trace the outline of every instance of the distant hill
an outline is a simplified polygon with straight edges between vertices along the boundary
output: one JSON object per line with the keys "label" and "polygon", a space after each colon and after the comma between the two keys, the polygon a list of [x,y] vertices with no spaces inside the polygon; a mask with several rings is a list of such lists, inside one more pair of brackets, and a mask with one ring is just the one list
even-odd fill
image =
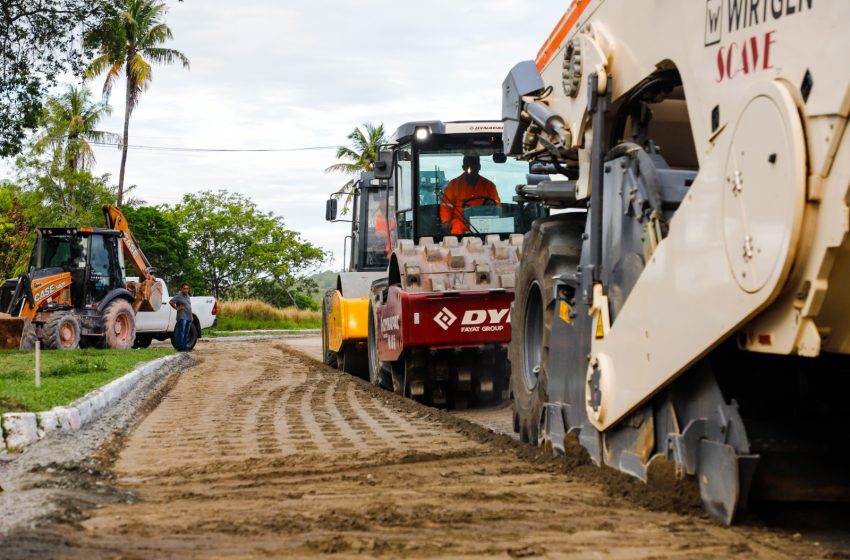
{"label": "distant hill", "polygon": [[327,270],[310,276],[318,285],[322,293],[330,289],[335,288],[337,276],[338,272],[329,270]]}
{"label": "distant hill", "polygon": [[324,296],[327,291],[336,287],[336,281],[338,272],[329,270],[328,270],[314,274],[309,278],[313,279],[319,287],[318,293],[314,294],[312,297],[315,302],[320,305]]}

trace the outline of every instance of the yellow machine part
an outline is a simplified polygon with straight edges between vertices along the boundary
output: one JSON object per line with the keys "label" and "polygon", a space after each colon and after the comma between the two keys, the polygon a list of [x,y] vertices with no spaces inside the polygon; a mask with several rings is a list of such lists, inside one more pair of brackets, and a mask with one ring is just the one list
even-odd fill
{"label": "yellow machine part", "polygon": [[344,345],[354,342],[365,342],[368,337],[368,307],[369,297],[355,298],[344,298],[338,290],[333,293],[330,312],[328,319],[328,346],[331,351],[339,352]]}

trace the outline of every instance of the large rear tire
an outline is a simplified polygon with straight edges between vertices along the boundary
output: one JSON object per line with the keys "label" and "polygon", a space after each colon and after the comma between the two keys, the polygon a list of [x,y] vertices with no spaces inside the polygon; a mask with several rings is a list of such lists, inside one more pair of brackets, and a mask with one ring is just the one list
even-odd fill
{"label": "large rear tire", "polygon": [[73,312],[56,312],[48,319],[43,328],[43,337],[45,349],[64,350],[71,350],[79,348],[81,335],[81,327],[78,317]]}
{"label": "large rear tire", "polygon": [[104,336],[102,342],[104,348],[119,349],[127,349],[132,348],[136,336],[135,323],[135,314],[132,307],[129,302],[123,299],[116,299],[108,304],[102,315],[103,319]]}
{"label": "large rear tire", "polygon": [[323,362],[332,367],[337,367],[338,363],[338,356],[336,352],[329,349],[329,316],[332,303],[332,297],[335,290],[328,290],[323,297],[322,306],[322,334]]}
{"label": "large rear tire", "polygon": [[388,370],[380,361],[378,356],[377,341],[377,318],[371,301],[370,300],[368,314],[369,318],[368,329],[367,354],[367,362],[369,374],[369,379],[372,384],[392,391],[393,386],[391,376]]}
{"label": "large rear tire", "polygon": [[574,273],[578,265],[581,251],[581,236],[584,231],[586,215],[582,213],[567,213],[536,221],[524,240],[522,257],[517,277],[515,296],[511,314],[512,333],[511,348],[511,385],[514,396],[514,424],[522,441],[538,445],[540,438],[540,428],[544,402],[548,401],[548,386],[551,367],[549,360],[550,338],[556,303],[554,289],[555,278],[563,274]]}

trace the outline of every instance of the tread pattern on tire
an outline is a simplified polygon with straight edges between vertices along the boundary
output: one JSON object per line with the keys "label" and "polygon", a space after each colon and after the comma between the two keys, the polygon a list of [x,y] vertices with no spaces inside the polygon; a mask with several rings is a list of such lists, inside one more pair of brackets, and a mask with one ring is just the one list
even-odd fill
{"label": "tread pattern on tire", "polygon": [[[543,406],[548,399],[549,353],[551,329],[555,311],[554,282],[558,275],[575,272],[581,253],[581,236],[584,231],[586,215],[582,213],[566,213],[539,220],[526,236],[522,258],[518,272],[515,298],[511,313],[511,323],[514,329],[511,344],[511,385],[514,396],[515,425],[522,441],[536,445],[539,441],[539,429]],[[533,389],[527,386],[523,369],[524,320],[529,292],[535,283],[539,286],[543,309],[542,353],[537,385]]]}
{"label": "tread pattern on tire", "polygon": [[[100,341],[101,348],[126,349],[132,348],[136,336],[135,327],[135,314],[132,307],[128,301],[124,299],[117,299],[110,302],[104,310],[102,315],[103,319],[103,326],[104,334]],[[130,327],[130,331],[126,340],[122,341],[117,340],[112,334],[114,330],[112,326],[115,320],[119,314],[129,314]]]}
{"label": "tread pattern on tire", "polygon": [[[74,313],[62,312],[56,312],[48,319],[43,328],[43,337],[45,349],[66,350],[77,349],[79,346],[81,335],[81,328],[79,320]],[[68,347],[62,347],[60,339],[60,331],[63,325],[69,323],[74,330],[73,342]]]}

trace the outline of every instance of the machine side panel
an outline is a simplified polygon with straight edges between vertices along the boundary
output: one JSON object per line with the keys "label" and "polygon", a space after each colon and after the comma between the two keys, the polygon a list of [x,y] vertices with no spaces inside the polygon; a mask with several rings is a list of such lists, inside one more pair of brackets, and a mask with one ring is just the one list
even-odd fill
{"label": "machine side panel", "polygon": [[420,347],[439,349],[473,347],[494,344],[504,345],[509,343],[511,334],[510,307],[513,297],[513,291],[495,291],[463,292],[458,294],[430,293],[409,294],[394,286],[389,289],[386,303],[379,312],[379,355],[382,361],[394,361],[399,359],[406,349]]}

